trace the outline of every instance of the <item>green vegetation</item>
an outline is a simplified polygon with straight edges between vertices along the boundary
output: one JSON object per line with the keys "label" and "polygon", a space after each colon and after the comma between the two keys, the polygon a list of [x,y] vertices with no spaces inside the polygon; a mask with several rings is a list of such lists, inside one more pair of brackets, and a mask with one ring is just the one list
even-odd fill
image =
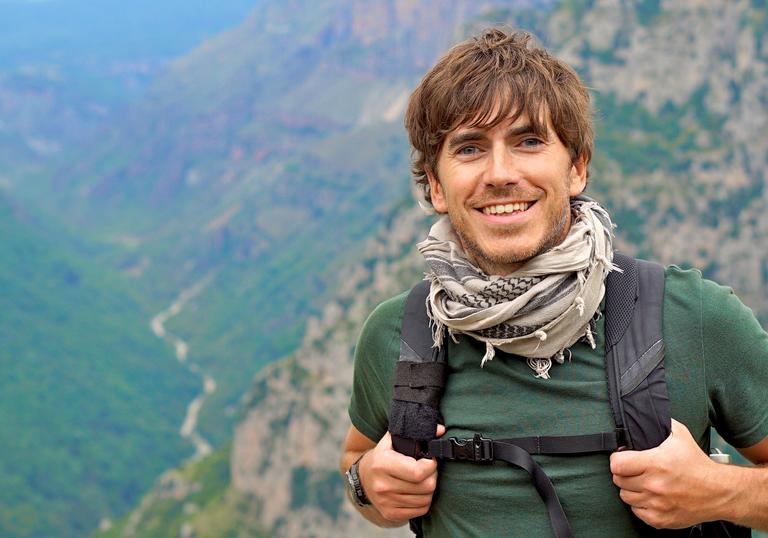
{"label": "green vegetation", "polygon": [[102,516],[123,512],[135,503],[159,472],[176,462],[191,450],[177,434],[188,402],[199,389],[199,381],[180,366],[169,349],[153,336],[148,327],[150,313],[144,310],[126,281],[72,253],[77,244],[35,222],[33,218],[0,196],[0,290],[0,368],[3,374],[0,380],[0,444],[3,456],[0,462],[0,535],[17,537],[60,536],[82,536],[92,530]]}
{"label": "green vegetation", "polygon": [[161,477],[153,490],[145,497],[137,511],[112,525],[108,530],[96,532],[92,538],[119,538],[125,535],[128,527],[132,532],[128,535],[140,538],[164,538],[181,535],[183,527],[193,530],[196,538],[268,538],[269,534],[259,527],[247,499],[229,488],[229,466],[230,446],[226,445],[198,462],[188,464]]}
{"label": "green vegetation", "polygon": [[[290,489],[292,493],[290,510],[296,510],[306,506],[316,506],[335,519],[337,518],[344,499],[344,490],[340,482],[339,474],[336,470],[320,473],[303,465],[292,469],[291,484]],[[277,431],[283,431],[289,425],[285,424]]]}
{"label": "green vegetation", "polygon": [[559,5],[559,9],[565,10],[577,21],[581,20],[594,6],[594,0],[563,0]]}
{"label": "green vegetation", "polygon": [[597,151],[617,162],[625,175],[638,175],[647,174],[659,169],[675,173],[687,170],[690,165],[691,153],[708,149],[700,147],[696,137],[703,132],[715,132],[722,127],[725,118],[713,113],[706,108],[704,101],[708,88],[703,85],[686,104],[680,105],[667,102],[658,113],[654,114],[637,102],[619,101],[614,94],[597,94],[595,101],[597,116]]}

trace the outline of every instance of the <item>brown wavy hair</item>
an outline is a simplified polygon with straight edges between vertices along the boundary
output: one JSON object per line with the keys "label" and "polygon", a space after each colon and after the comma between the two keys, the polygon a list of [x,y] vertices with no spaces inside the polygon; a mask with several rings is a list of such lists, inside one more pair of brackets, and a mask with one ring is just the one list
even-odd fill
{"label": "brown wavy hair", "polygon": [[492,127],[511,116],[513,121],[522,114],[527,114],[536,135],[547,136],[547,113],[556,134],[568,150],[573,162],[581,157],[587,165],[591,158],[594,141],[590,97],[586,87],[572,68],[540,47],[530,46],[533,37],[525,32],[507,32],[499,28],[490,28],[478,35],[452,47],[423,78],[411,96],[405,116],[405,124],[412,147],[411,169],[417,188],[421,188],[427,202],[431,203],[427,172],[437,176],[436,166],[440,150],[447,135],[458,127]]}

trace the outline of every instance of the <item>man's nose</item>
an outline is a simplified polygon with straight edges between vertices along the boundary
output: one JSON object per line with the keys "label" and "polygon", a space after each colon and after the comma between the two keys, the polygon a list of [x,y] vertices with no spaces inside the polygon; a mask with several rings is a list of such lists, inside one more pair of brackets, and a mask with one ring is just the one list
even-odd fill
{"label": "man's nose", "polygon": [[486,183],[490,186],[498,186],[515,184],[519,182],[519,175],[514,157],[507,147],[494,145],[490,153],[486,173]]}

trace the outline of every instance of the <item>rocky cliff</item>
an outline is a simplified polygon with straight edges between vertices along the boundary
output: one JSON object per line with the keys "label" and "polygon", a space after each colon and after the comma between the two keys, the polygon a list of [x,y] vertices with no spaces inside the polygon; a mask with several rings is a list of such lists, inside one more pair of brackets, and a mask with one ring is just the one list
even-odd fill
{"label": "rocky cliff", "polygon": [[[599,0],[579,18],[568,10],[560,10],[549,21],[548,34],[560,43],[557,49],[587,78],[597,97],[598,152],[605,151],[609,160],[600,167],[596,188],[616,211],[630,211],[637,224],[631,240],[620,232],[626,250],[639,251],[668,263],[688,263],[703,269],[708,276],[733,286],[765,320],[768,313],[768,269],[762,249],[768,229],[768,193],[765,188],[768,165],[768,49],[768,22],[764,3],[740,1],[639,2],[634,10],[631,3]],[[619,221],[619,226],[635,225]]]}
{"label": "rocky cliff", "polygon": [[231,461],[232,486],[237,490],[251,495],[262,522],[281,536],[353,536],[372,533],[371,526],[362,520],[345,500],[338,468],[339,448],[349,426],[346,411],[352,379],[352,358],[355,340],[362,322],[377,303],[404,290],[408,283],[418,281],[423,271],[420,258],[413,247],[426,225],[425,215],[417,209],[402,209],[369,245],[364,260],[349,269],[341,279],[336,301],[329,303],[322,316],[310,322],[303,345],[294,355],[258,374],[253,391],[245,402],[250,409],[236,430]]}

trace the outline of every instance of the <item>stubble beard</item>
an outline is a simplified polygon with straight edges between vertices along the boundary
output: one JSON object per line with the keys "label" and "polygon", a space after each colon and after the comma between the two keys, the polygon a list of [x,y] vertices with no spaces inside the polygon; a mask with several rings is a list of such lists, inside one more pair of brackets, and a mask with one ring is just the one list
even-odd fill
{"label": "stubble beard", "polygon": [[549,231],[539,242],[527,251],[496,254],[487,252],[471,237],[465,233],[465,229],[462,225],[457,226],[457,221],[449,214],[449,218],[461,242],[464,249],[477,266],[490,275],[506,276],[508,272],[500,268],[518,267],[535,257],[550,250],[562,242],[568,221],[568,217],[571,212],[569,198],[562,212],[552,217],[547,227]]}

